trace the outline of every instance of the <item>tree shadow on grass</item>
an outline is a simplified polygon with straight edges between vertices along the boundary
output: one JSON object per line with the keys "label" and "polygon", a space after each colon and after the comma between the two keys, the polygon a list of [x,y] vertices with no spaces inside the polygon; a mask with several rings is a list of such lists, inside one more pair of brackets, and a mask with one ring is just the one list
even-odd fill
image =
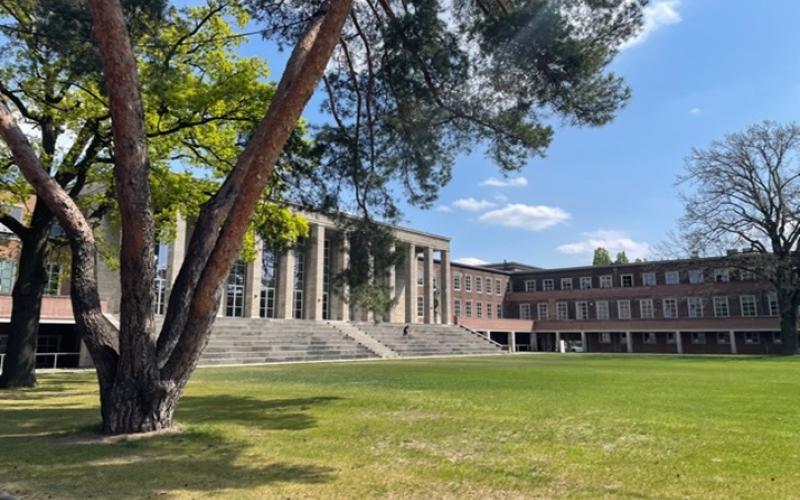
{"label": "tree shadow on grass", "polygon": [[323,465],[277,461],[264,457],[252,442],[232,439],[226,436],[223,424],[249,426],[257,429],[298,431],[316,426],[316,420],[305,412],[316,406],[338,400],[334,397],[321,397],[269,400],[223,395],[184,397],[175,420],[188,427],[181,433],[155,435],[146,438],[123,440],[111,444],[102,441],[96,433],[99,417],[98,408],[60,406],[56,400],[37,408],[0,408],[0,491],[6,490],[24,496],[52,495],[69,498],[136,498],[178,493],[224,492],[228,496],[257,488],[290,484],[323,484],[334,480],[336,470]]}

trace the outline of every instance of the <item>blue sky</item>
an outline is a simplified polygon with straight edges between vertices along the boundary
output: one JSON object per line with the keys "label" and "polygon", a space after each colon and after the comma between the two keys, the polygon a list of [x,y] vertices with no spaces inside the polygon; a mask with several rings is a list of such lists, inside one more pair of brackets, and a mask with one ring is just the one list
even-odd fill
{"label": "blue sky", "polygon": [[[458,158],[452,182],[441,190],[440,200],[435,210],[406,209],[404,224],[451,237],[454,259],[512,260],[548,267],[590,264],[592,248],[600,243],[611,251],[626,250],[629,257],[658,257],[653,246],[664,240],[667,232],[676,228],[682,211],[675,180],[691,147],[704,147],[713,140],[762,120],[793,121],[800,117],[800,61],[797,56],[800,45],[800,3],[796,0],[651,0],[644,32],[620,53],[610,69],[624,77],[633,89],[633,99],[609,126],[590,129],[559,128],[546,158],[532,158],[510,187],[486,185],[489,178],[501,179],[495,166],[479,153]],[[288,55],[255,38],[241,49],[244,54],[266,57],[277,79]],[[316,98],[303,114],[312,121],[322,120]]]}

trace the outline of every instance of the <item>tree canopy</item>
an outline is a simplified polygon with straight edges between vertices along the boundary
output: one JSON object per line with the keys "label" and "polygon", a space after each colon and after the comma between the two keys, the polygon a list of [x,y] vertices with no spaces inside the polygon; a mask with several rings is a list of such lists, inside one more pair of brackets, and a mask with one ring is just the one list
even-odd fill
{"label": "tree canopy", "polygon": [[606,249],[602,247],[599,247],[594,250],[594,253],[592,265],[595,266],[602,266],[611,265],[612,263],[611,257]]}

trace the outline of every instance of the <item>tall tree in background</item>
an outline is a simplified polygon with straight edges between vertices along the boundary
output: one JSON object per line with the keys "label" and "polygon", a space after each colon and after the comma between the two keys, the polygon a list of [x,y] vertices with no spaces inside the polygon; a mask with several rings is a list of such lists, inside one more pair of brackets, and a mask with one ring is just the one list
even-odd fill
{"label": "tall tree in background", "polygon": [[594,251],[592,266],[604,266],[611,265],[612,263],[611,257],[606,249],[602,247],[597,247]]}
{"label": "tall tree in background", "polygon": [[625,252],[623,251],[617,253],[614,263],[617,264],[626,264],[630,262]]}
{"label": "tall tree in background", "polygon": [[684,196],[685,206],[682,235],[690,248],[707,253],[712,248],[719,254],[726,249],[746,247],[750,250],[731,262],[753,272],[774,286],[778,299],[784,354],[795,354],[797,350],[797,309],[800,304],[800,149],[800,127],[795,124],[782,125],[772,122],[764,122],[714,142],[705,149],[693,149],[687,160],[685,174],[678,180],[690,188]]}
{"label": "tall tree in background", "polygon": [[[230,1],[182,10],[143,10],[128,27],[137,42],[142,92],[145,97],[144,115],[151,156],[150,177],[154,184],[154,203],[160,241],[167,239],[178,210],[186,217],[193,217],[214,186],[213,179],[228,172],[241,149],[240,140],[259,121],[275,87],[263,81],[269,73],[261,60],[236,56],[235,50],[241,41],[226,18],[246,22],[247,15],[239,2]],[[0,63],[0,97],[8,101],[17,119],[26,125],[26,133],[41,157],[42,165],[78,204],[91,222],[115,210],[112,188],[110,115],[96,51],[90,43],[91,21],[84,1],[25,0],[0,3],[0,30],[6,38]],[[16,234],[22,244],[13,296],[8,345],[0,387],[29,387],[35,384],[36,343],[42,299],[46,282],[45,267],[55,243],[52,236],[53,216],[42,199],[37,199],[31,218],[19,222],[6,213],[0,213],[0,220]],[[22,204],[35,194],[7,154],[0,169],[6,200]],[[150,8],[147,0],[129,0],[125,6],[132,12]],[[298,153],[302,145],[296,136],[287,151]],[[203,168],[205,181],[196,181],[192,167]],[[176,161],[183,165],[183,171],[172,170]],[[115,248],[106,242],[109,255]]]}
{"label": "tall tree in background", "polygon": [[111,108],[115,188],[122,222],[121,270],[122,294],[118,347],[101,316],[94,265],[95,243],[85,219],[63,189],[47,174],[11,116],[0,106],[0,132],[12,151],[16,164],[65,229],[73,250],[73,307],[78,327],[97,366],[105,433],[150,431],[171,426],[174,409],[207,342],[227,276],[242,247],[250,219],[305,106],[321,80],[328,97],[324,106],[334,124],[320,127],[316,139],[323,151],[321,168],[296,179],[318,187],[331,202],[350,197],[365,218],[376,212],[388,220],[397,216],[390,185],[399,185],[416,205],[430,205],[439,187],[448,181],[454,156],[479,143],[504,171],[518,169],[531,154],[542,154],[551,140],[554,115],[571,125],[603,125],[629,98],[629,90],[619,78],[604,72],[621,43],[636,33],[641,23],[640,4],[626,0],[502,1],[491,2],[367,1],[354,6],[352,0],[247,2],[265,26],[264,34],[294,49],[263,118],[217,192],[203,206],[170,298],[162,330],[156,333],[153,317],[153,247],[155,229],[149,179],[150,159],[137,67],[119,0],[89,0]]}

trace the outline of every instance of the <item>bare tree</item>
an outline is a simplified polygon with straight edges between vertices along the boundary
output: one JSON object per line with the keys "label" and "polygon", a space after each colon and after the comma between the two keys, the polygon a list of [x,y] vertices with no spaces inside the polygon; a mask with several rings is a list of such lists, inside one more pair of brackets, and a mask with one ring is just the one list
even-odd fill
{"label": "bare tree", "polygon": [[693,253],[708,253],[709,248],[719,252],[731,248],[747,248],[747,252],[735,259],[735,266],[749,269],[774,286],[779,305],[784,354],[797,353],[797,309],[800,302],[800,197],[800,127],[795,124],[782,125],[772,122],[765,122],[750,127],[743,132],[727,135],[723,140],[713,142],[707,149],[693,149],[686,162],[686,171],[678,181],[689,189],[682,195],[685,203],[682,236]]}

